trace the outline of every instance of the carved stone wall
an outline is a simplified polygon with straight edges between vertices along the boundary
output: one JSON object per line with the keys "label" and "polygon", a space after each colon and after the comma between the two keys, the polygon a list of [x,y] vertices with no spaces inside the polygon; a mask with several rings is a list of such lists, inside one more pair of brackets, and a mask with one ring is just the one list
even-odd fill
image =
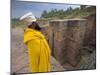
{"label": "carved stone wall", "polygon": [[74,66],[79,62],[80,58],[80,49],[82,45],[84,36],[85,29],[86,23],[86,19],[67,19],[65,20],[54,20],[50,22],[51,29],[52,33],[51,39],[52,43],[51,41],[52,47],[52,54],[62,65],[66,62],[68,62],[72,65]]}

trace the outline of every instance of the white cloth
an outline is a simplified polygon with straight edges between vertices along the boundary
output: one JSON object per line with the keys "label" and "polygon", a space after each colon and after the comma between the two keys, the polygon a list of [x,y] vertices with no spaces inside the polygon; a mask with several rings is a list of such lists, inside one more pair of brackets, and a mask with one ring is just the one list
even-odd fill
{"label": "white cloth", "polygon": [[23,21],[25,23],[23,24],[29,25],[33,22],[36,22],[36,18],[35,17],[32,13],[33,12],[29,12],[27,13],[21,17],[20,16],[20,21]]}

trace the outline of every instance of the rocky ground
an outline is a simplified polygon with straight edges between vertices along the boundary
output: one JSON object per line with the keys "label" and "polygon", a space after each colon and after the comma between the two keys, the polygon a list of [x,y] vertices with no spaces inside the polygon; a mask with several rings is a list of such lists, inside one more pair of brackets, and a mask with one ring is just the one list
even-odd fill
{"label": "rocky ground", "polygon": [[[27,49],[26,47],[23,43],[23,32],[24,30],[20,28],[13,28],[11,31],[11,73],[15,72],[16,73],[27,73],[31,72],[29,70],[29,64],[28,66],[29,62]],[[91,50],[90,48],[86,47],[84,48],[82,48],[81,52],[82,54],[81,59],[78,65],[75,67],[72,66],[66,62],[65,64],[61,66],[59,62],[53,57],[51,55],[51,61],[52,67],[51,71],[63,71],[67,70],[65,71],[70,70],[81,70],[79,69],[83,70],[90,69],[94,69],[96,68],[95,64],[96,66],[96,62],[95,59],[96,61],[95,55],[95,53],[96,55],[95,50]]]}

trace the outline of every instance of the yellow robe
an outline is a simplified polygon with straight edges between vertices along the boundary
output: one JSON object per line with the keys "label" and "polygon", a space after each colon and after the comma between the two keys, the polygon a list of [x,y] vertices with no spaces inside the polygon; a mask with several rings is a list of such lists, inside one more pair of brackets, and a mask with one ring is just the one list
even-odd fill
{"label": "yellow robe", "polygon": [[29,58],[30,62],[30,68],[31,72],[46,72],[50,71],[50,49],[47,42],[45,38],[42,34],[42,33],[38,31],[33,29],[28,28],[25,30],[24,37],[24,43],[27,45],[28,49]]}

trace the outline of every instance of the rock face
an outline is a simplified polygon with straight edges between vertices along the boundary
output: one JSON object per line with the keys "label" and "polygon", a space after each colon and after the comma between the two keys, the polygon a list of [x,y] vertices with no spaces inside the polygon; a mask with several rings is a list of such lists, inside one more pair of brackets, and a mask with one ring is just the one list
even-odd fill
{"label": "rock face", "polygon": [[89,17],[85,17],[87,20],[86,31],[84,39],[84,46],[90,46],[95,48],[96,46],[96,14],[92,14],[92,15],[87,16]]}
{"label": "rock face", "polygon": [[52,33],[52,39],[50,40],[54,40],[52,42],[52,48],[53,46],[52,50],[52,54],[62,65],[66,62],[68,62],[72,65],[74,66],[77,65],[78,61],[79,63],[80,57],[80,49],[82,45],[83,41],[82,41],[84,37],[85,28],[86,24],[86,19],[69,19],[65,20],[55,20],[50,22],[51,29]]}

